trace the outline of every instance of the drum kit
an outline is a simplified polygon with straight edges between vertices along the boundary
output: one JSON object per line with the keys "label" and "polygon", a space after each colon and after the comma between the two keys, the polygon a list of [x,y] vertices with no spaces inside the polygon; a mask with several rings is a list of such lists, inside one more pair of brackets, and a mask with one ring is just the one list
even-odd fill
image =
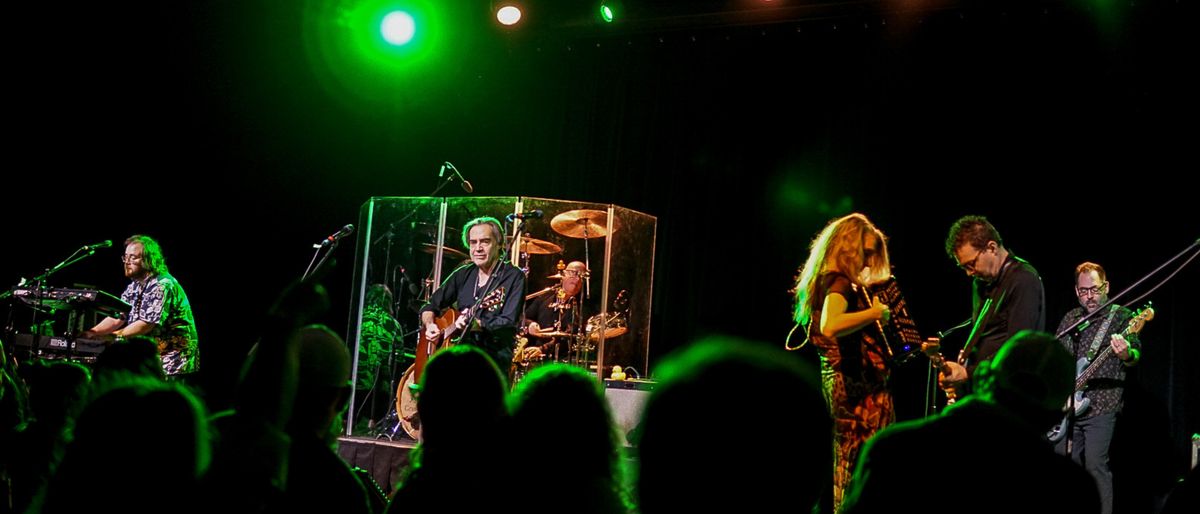
{"label": "drum kit", "polygon": [[[532,358],[522,355],[523,343],[518,345],[518,350],[514,355],[511,377],[514,388],[531,369],[544,362],[555,361],[586,367],[594,362],[594,353],[601,337],[609,339],[622,335],[628,331],[628,325],[624,314],[620,312],[592,315],[585,323],[579,323],[574,331],[561,331],[562,323],[538,333],[526,333],[521,341],[527,342],[531,339],[555,340],[559,355],[540,355]],[[525,300],[531,300],[545,294],[560,291],[566,286],[564,281],[568,278],[577,276],[590,284],[590,263],[588,247],[589,240],[604,237],[621,228],[615,217],[610,231],[608,211],[589,209],[578,209],[560,213],[551,219],[550,228],[561,236],[583,240],[585,265],[583,270],[578,276],[579,270],[569,270],[560,259],[555,274],[545,277],[559,282],[554,285],[527,295]],[[562,246],[535,238],[523,238],[520,244],[523,269],[529,270],[527,258],[531,255],[545,255],[562,253]],[[561,313],[572,308],[572,303],[562,303],[553,299],[548,307]],[[584,319],[576,311],[571,319]]]}

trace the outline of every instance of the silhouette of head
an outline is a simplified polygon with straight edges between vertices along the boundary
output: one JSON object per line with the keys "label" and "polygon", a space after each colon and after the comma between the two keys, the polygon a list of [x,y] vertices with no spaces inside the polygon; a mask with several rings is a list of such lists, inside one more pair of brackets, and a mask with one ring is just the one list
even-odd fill
{"label": "silhouette of head", "polygon": [[[669,358],[658,368],[660,383],[646,404],[640,442],[639,502],[643,513],[703,511],[744,508],[747,502],[795,511],[809,511],[820,495],[830,485],[832,464],[831,423],[815,371],[792,354],[772,350],[767,345],[726,338],[709,338]],[[717,459],[705,449],[724,437],[738,441]]]}
{"label": "silhouette of head", "polygon": [[184,498],[192,498],[210,460],[208,429],[204,410],[198,399],[183,385],[130,375],[125,383],[112,385],[111,389],[99,392],[78,418],[74,432],[75,437],[68,447],[58,471],[47,491],[44,512],[74,513],[86,510],[117,510],[123,512],[155,512]]}
{"label": "silhouette of head", "polygon": [[346,406],[351,390],[350,382],[351,360],[346,344],[341,337],[324,325],[311,325],[300,329],[299,336],[298,385],[296,399],[289,430],[294,433],[315,434],[323,438],[334,436],[330,431]]}
{"label": "silhouette of head", "polygon": [[421,421],[423,442],[426,447],[452,444],[456,441],[471,438],[498,425],[507,415],[504,380],[493,360],[480,350],[471,346],[459,345],[438,352],[429,360],[421,379],[419,397],[417,406]]}
{"label": "silhouette of head", "polygon": [[980,395],[1016,412],[1020,417],[1041,428],[1050,426],[1060,418],[1062,405],[1073,390],[1075,365],[1070,354],[1052,334],[1029,330],[1023,330],[1008,340],[991,361],[982,363],[976,374],[977,386]]}
{"label": "silhouette of head", "polygon": [[615,464],[619,439],[615,431],[609,407],[595,376],[580,368],[556,363],[536,368],[522,381],[509,399],[515,430],[517,434],[543,434],[537,438],[539,448],[561,453],[561,445],[570,442],[571,454],[564,465],[588,476],[604,476],[612,472],[611,466]]}
{"label": "silhouette of head", "polygon": [[110,345],[98,356],[94,366],[97,381],[112,373],[130,373],[141,376],[160,379],[165,379],[161,361],[156,342],[152,339],[142,336],[133,336],[127,340],[115,342]]}

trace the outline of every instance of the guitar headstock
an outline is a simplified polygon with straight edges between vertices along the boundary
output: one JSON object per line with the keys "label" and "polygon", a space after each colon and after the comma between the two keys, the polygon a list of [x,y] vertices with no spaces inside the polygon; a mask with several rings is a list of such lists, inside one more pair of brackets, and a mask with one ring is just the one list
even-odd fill
{"label": "guitar headstock", "polygon": [[1130,319],[1126,332],[1132,334],[1140,332],[1146,322],[1152,320],[1155,315],[1154,309],[1148,304],[1147,306],[1140,310],[1138,312],[1134,317]]}
{"label": "guitar headstock", "polygon": [[503,303],[505,288],[503,287],[499,287],[484,297],[476,304],[479,309],[489,310]]}

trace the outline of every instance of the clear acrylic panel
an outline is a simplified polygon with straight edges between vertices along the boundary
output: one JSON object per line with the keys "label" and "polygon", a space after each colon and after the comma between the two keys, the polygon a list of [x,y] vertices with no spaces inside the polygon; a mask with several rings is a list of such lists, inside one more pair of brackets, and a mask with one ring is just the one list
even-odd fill
{"label": "clear acrylic panel", "polygon": [[[417,311],[453,270],[469,261],[461,229],[467,221],[484,215],[499,219],[506,229],[508,260],[526,271],[525,292],[532,313],[540,295],[554,296],[565,284],[560,268],[578,260],[587,268],[577,300],[578,321],[564,325],[558,360],[583,367],[606,378],[617,365],[631,377],[646,375],[656,220],[653,216],[607,204],[524,197],[373,197],[361,208],[348,339],[354,359],[355,397],[346,423],[348,435],[395,438],[413,436],[411,426],[403,420],[416,408],[410,390],[419,326]],[[517,382],[531,363],[498,363]],[[530,215],[509,220],[505,216],[522,213]]]}

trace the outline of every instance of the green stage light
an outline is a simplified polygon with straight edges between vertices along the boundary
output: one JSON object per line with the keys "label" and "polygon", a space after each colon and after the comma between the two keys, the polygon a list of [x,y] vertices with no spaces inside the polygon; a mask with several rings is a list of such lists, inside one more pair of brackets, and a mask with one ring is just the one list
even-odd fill
{"label": "green stage light", "polygon": [[398,46],[405,45],[411,41],[415,33],[415,23],[413,17],[405,11],[394,11],[383,17],[380,29],[383,37],[388,43]]}

